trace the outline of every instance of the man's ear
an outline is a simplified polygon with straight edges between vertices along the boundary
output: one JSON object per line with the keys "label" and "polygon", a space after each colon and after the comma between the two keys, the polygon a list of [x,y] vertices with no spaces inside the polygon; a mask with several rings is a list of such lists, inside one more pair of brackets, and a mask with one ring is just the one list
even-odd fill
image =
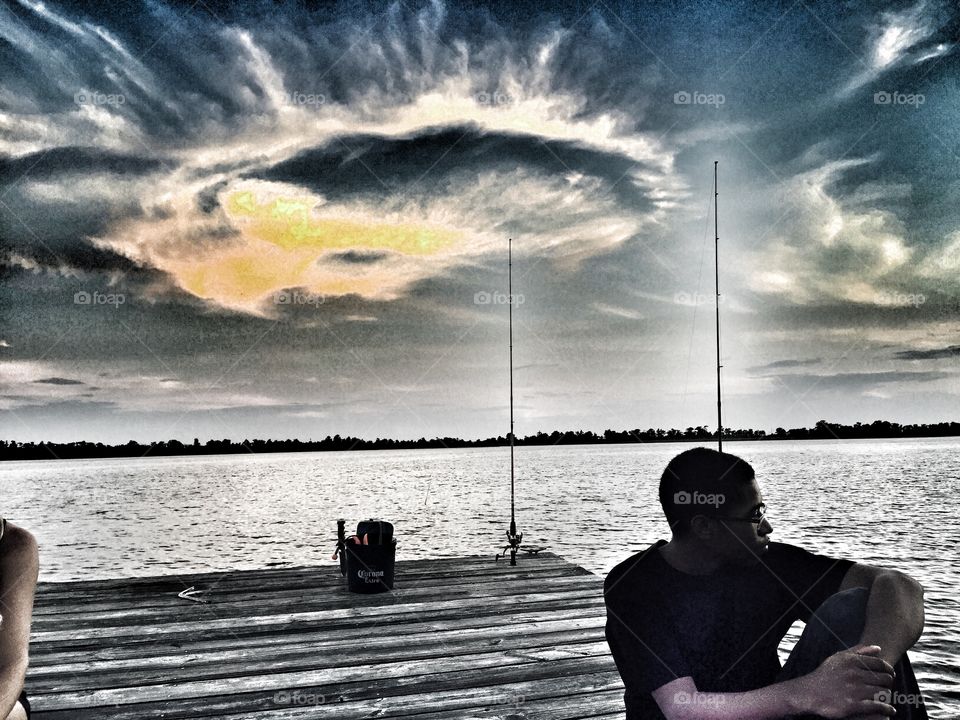
{"label": "man's ear", "polygon": [[698,539],[708,541],[713,539],[715,535],[715,526],[708,517],[702,514],[697,514],[690,521],[691,534]]}

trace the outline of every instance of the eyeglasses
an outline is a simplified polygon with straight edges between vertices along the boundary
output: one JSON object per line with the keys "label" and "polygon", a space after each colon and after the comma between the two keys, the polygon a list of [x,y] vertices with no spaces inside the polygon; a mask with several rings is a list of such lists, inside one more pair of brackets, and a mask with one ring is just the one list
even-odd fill
{"label": "eyeglasses", "polygon": [[750,522],[756,524],[758,526],[764,522],[766,513],[766,505],[761,503],[754,510],[752,514],[748,517],[712,516],[721,519],[731,521],[737,521]]}

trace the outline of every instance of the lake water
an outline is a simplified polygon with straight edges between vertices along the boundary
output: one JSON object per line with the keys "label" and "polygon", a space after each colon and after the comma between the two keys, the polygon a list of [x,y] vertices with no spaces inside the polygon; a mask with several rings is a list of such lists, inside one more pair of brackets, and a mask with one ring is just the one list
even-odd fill
{"label": "lake water", "polygon": [[[509,449],[477,449],[249,455],[0,463],[0,514],[33,530],[42,545],[42,580],[65,580],[330,563],[338,516],[353,524],[374,515],[394,522],[398,539],[398,559],[494,554],[503,546],[509,518]],[[772,538],[818,552],[902,570],[917,578],[926,588],[926,629],[911,655],[932,718],[960,718],[960,551],[960,439],[882,441],[742,442],[724,448],[748,459],[755,468],[774,531]],[[688,444],[517,447],[517,521],[527,543],[544,545],[570,561],[602,575],[628,555],[670,535],[657,500],[657,482],[666,462]],[[796,628],[784,643],[784,652],[796,637]]]}

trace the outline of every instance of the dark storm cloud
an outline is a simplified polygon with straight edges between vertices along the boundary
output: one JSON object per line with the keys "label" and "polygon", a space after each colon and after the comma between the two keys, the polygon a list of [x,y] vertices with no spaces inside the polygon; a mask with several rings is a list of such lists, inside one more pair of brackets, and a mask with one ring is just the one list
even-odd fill
{"label": "dark storm cloud", "polygon": [[942,348],[926,350],[921,350],[915,349],[896,352],[893,356],[897,359],[912,360],[920,360],[950,358],[960,356],[960,345],[955,345]]}
{"label": "dark storm cloud", "polygon": [[[78,271],[102,272],[106,273],[117,272],[123,273],[125,280],[131,283],[144,282],[161,277],[160,273],[150,268],[143,268],[131,259],[112,251],[91,245],[83,234],[63,237],[48,237],[40,243],[28,232],[17,233],[16,228],[12,228],[9,237],[0,237],[0,245],[7,251],[40,268],[71,273]],[[87,226],[93,235],[93,229],[100,226],[100,220],[94,219]],[[0,265],[15,264],[8,255],[6,260],[0,256]],[[77,227],[85,227],[78,219]]]}
{"label": "dark storm cloud", "polygon": [[32,181],[86,174],[103,173],[118,176],[148,174],[162,167],[171,167],[170,161],[162,161],[155,158],[115,153],[92,147],[61,147],[37,152],[14,158],[8,157],[0,157],[0,183],[5,184],[15,183],[22,179],[28,178]]}
{"label": "dark storm cloud", "polygon": [[268,169],[252,173],[247,176],[301,185],[333,199],[360,196],[381,196],[385,193],[428,190],[439,192],[452,176],[474,176],[482,170],[512,170],[519,167],[547,175],[564,175],[573,171],[600,178],[612,186],[622,202],[628,203],[638,212],[650,211],[653,203],[629,182],[620,182],[630,170],[650,169],[622,155],[595,150],[571,142],[543,141],[539,137],[485,132],[475,126],[436,128],[403,139],[369,135],[341,136],[321,147],[305,151]]}
{"label": "dark storm cloud", "polygon": [[346,252],[331,254],[324,259],[350,264],[372,264],[378,262],[389,256],[383,252],[370,252],[346,251]]}

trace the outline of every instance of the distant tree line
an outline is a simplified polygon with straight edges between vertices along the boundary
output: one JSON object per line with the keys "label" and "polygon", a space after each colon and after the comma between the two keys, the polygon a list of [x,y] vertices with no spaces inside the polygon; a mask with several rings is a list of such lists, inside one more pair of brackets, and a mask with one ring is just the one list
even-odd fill
{"label": "distant tree line", "polygon": [[[173,440],[141,444],[132,440],[123,445],[108,445],[83,441],[67,443],[25,443],[13,441],[0,441],[0,460],[58,459],[256,453],[485,447],[509,445],[509,435],[473,440],[447,437],[430,439],[402,440],[379,438],[372,440],[335,435],[319,440],[245,440],[237,443],[229,439],[211,440],[201,444],[196,438],[191,445]],[[784,440],[894,438],[960,436],[960,422],[906,425],[880,420],[867,424],[844,425],[821,420],[812,428],[778,428],[770,435],[765,430],[742,429],[724,429],[722,438],[732,440]],[[716,433],[705,426],[684,429],[605,430],[601,435],[588,430],[541,432],[514,440],[517,446],[536,446],[610,443],[705,442],[716,439]]]}

